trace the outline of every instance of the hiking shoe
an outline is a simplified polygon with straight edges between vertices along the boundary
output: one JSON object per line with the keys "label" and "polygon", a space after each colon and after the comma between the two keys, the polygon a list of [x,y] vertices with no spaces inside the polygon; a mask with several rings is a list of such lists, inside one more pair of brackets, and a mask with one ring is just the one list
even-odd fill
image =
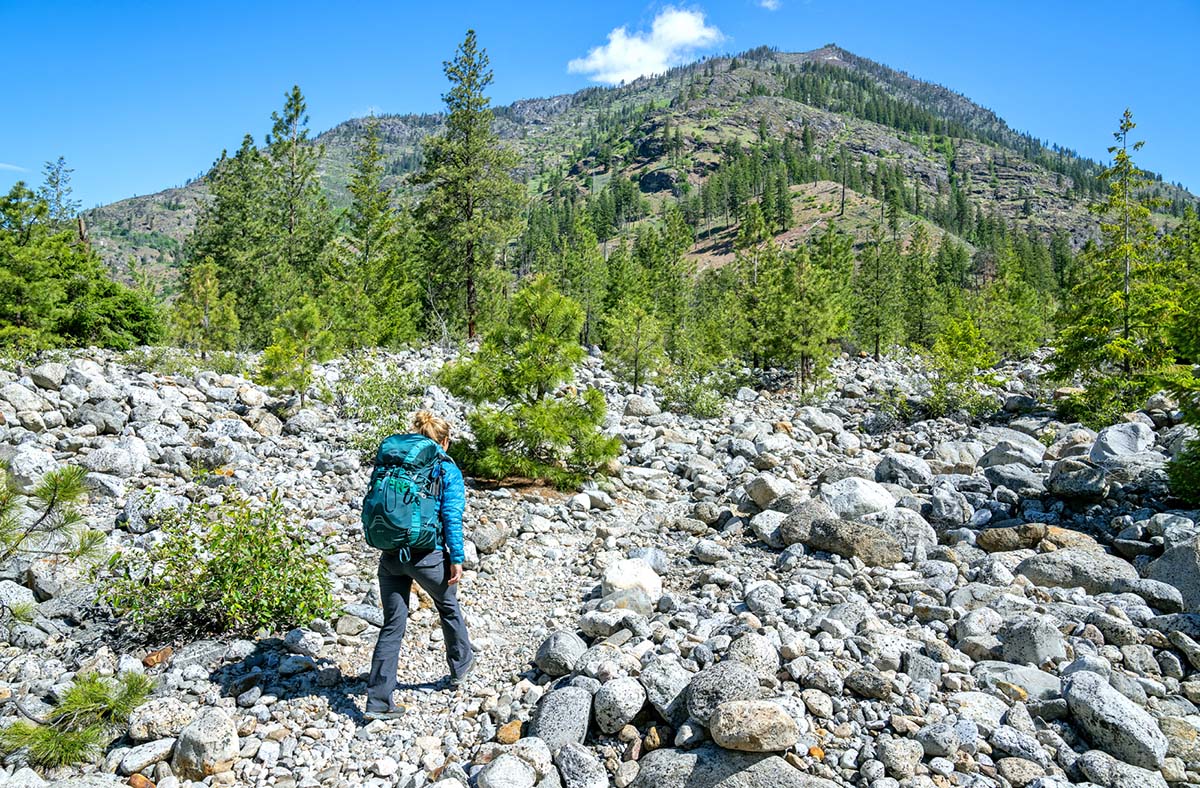
{"label": "hiking shoe", "polygon": [[381,711],[368,711],[364,712],[365,719],[373,721],[379,720],[388,721],[400,719],[407,711],[406,707],[402,706],[398,706],[392,709]]}
{"label": "hiking shoe", "polygon": [[458,676],[452,675],[449,681],[451,688],[459,688],[472,671],[475,663],[474,654]]}

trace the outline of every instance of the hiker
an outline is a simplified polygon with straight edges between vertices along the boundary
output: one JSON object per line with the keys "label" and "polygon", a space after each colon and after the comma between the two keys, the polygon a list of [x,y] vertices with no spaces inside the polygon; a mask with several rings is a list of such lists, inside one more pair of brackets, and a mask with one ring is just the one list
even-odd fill
{"label": "hiker", "polygon": [[[392,701],[397,682],[398,655],[409,612],[409,597],[414,580],[430,595],[440,617],[452,687],[458,687],[473,667],[474,655],[456,593],[464,559],[462,520],[465,503],[465,488],[461,471],[445,452],[450,440],[450,424],[426,410],[416,413],[412,428],[416,434],[391,436],[381,445],[364,508],[364,529],[368,542],[382,549],[378,575],[384,620],[371,661],[365,715],[369,719],[393,719],[406,711]],[[418,539],[417,545],[385,549],[388,524],[376,518],[367,525],[373,499],[376,507],[388,506],[386,498],[371,499],[377,478],[386,482],[390,468],[413,468],[412,478],[420,481],[425,471],[432,480],[433,495],[409,496],[405,487],[403,504],[413,506],[431,522],[429,538]],[[411,542],[405,526],[392,541]],[[397,506],[394,494],[389,505]],[[401,486],[410,478],[403,475]],[[421,519],[412,514],[414,523]]]}

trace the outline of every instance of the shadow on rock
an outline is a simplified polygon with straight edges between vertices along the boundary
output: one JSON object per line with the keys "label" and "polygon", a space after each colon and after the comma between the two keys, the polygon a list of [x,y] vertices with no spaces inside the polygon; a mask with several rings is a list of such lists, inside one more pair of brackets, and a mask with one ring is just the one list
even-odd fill
{"label": "shadow on rock", "polygon": [[315,655],[296,653],[287,649],[281,638],[265,638],[254,643],[254,649],[238,660],[224,664],[210,672],[209,679],[219,685],[222,696],[235,698],[237,705],[264,720],[269,718],[270,699],[284,700],[311,697],[322,697],[327,701],[330,711],[350,718],[359,726],[367,723],[353,697],[365,695],[365,676],[346,677],[336,664]]}

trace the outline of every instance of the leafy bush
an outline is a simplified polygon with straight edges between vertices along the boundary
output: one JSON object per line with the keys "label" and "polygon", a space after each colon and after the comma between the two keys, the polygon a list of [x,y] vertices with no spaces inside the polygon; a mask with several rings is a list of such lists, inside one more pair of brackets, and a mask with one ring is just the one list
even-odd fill
{"label": "leafy bush", "polygon": [[1183,448],[1169,463],[1167,467],[1171,493],[1189,505],[1200,505],[1200,440],[1192,440],[1187,442]]}
{"label": "leafy bush", "polygon": [[51,769],[98,760],[106,744],[120,734],[133,710],[144,702],[152,688],[152,680],[137,673],[125,673],[117,680],[86,674],[78,676],[45,720],[21,720],[0,731],[0,748],[8,755],[22,751],[26,761],[35,768]]}
{"label": "leafy bush", "polygon": [[606,416],[603,394],[594,388],[580,393],[570,389],[555,392],[572,377],[574,367],[583,360],[584,351],[577,341],[584,318],[579,304],[557,292],[547,278],[537,276],[514,295],[509,321],[489,333],[474,356],[445,366],[439,378],[450,391],[477,406],[467,419],[475,438],[473,448],[456,443],[452,453],[471,473],[493,479],[517,476],[546,480],[560,487],[574,486],[606,464],[618,451],[617,441],[598,431]]}
{"label": "leafy bush", "polygon": [[954,413],[965,413],[971,417],[980,415],[993,405],[991,398],[977,391],[974,385],[981,380],[979,370],[989,367],[994,363],[994,358],[977,325],[969,314],[946,318],[933,345],[930,358],[935,375],[931,381],[932,393],[925,404],[932,415],[948,415]]}
{"label": "leafy bush", "polygon": [[325,559],[306,547],[301,529],[287,519],[277,494],[273,494],[264,506],[251,506],[251,502],[232,493],[218,505],[193,506],[164,516],[163,538],[146,552],[130,552],[111,561],[114,577],[105,597],[115,610],[124,615],[135,629],[150,633],[247,633],[262,628],[285,628],[327,614],[334,607]]}
{"label": "leafy bush", "polygon": [[113,281],[98,256],[87,244],[80,244],[72,222],[54,222],[47,201],[30,190],[23,182],[17,182],[6,195],[0,195],[0,345],[34,348],[95,345],[124,349],[155,341],[163,335],[163,323],[152,295],[141,288],[135,290]]}
{"label": "leafy bush", "polygon": [[235,352],[227,351],[210,351],[205,358],[202,353],[185,349],[162,346],[145,346],[121,353],[118,360],[126,366],[169,377],[179,375],[191,378],[203,371],[244,376],[248,370],[245,360]]}
{"label": "leafy bush", "polygon": [[333,335],[325,326],[325,321],[317,304],[309,298],[302,305],[284,313],[277,318],[272,337],[273,342],[264,352],[258,375],[259,383],[298,393],[303,408],[305,400],[305,395],[313,379],[312,364],[326,361],[333,353]]}
{"label": "leafy bush", "polygon": [[410,432],[409,417],[423,388],[414,375],[371,369],[369,359],[364,359],[357,364],[359,370],[339,382],[335,391],[335,397],[343,416],[361,422],[362,428],[356,431],[351,441],[352,446],[364,461],[373,457],[380,443],[391,434]]}
{"label": "leafy bush", "polygon": [[672,377],[665,385],[663,389],[664,401],[667,408],[673,411],[687,414],[700,418],[715,418],[721,415],[726,400],[717,389],[707,383],[684,376]]}

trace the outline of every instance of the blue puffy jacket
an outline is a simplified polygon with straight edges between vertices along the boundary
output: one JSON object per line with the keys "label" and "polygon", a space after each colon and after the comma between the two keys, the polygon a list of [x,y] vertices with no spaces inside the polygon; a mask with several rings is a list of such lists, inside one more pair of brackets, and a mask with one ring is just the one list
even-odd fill
{"label": "blue puffy jacket", "polygon": [[439,509],[439,515],[443,528],[443,542],[453,564],[462,564],[465,560],[462,521],[465,508],[465,484],[461,471],[453,461],[448,458],[442,461],[442,491]]}

